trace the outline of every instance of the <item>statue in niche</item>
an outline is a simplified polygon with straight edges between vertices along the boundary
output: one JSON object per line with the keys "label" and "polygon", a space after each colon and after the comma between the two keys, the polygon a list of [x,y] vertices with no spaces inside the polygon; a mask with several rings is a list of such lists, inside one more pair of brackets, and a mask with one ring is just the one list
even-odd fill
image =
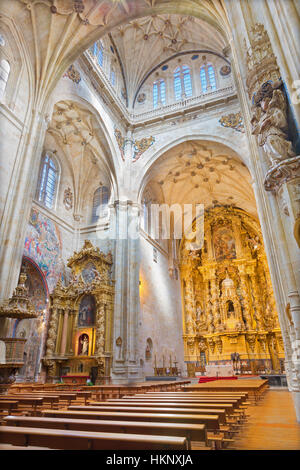
{"label": "statue in niche", "polygon": [[94,325],[95,321],[95,312],[96,308],[95,301],[94,297],[91,295],[85,295],[81,301],[79,309],[78,320],[78,326],[81,327],[85,327],[89,326]]}
{"label": "statue in niche", "polygon": [[79,337],[78,355],[88,355],[89,343],[89,336],[86,334],[84,334]]}
{"label": "statue in niche", "polygon": [[259,106],[255,107],[253,117],[251,121],[252,127],[252,134],[257,136],[259,146],[263,147],[269,159],[272,166],[278,164],[280,161],[297,156],[292,149],[292,143],[288,140],[287,102],[283,92],[277,88],[272,91],[269,91],[262,99]]}
{"label": "statue in niche", "polygon": [[230,319],[228,318],[233,318],[235,316],[235,312],[233,303],[232,301],[228,301],[227,304],[227,318]]}

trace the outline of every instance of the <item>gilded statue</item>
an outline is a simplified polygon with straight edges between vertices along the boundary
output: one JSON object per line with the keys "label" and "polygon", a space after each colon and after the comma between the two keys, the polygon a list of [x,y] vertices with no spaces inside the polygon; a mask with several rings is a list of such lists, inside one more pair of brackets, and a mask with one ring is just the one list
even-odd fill
{"label": "gilded statue", "polygon": [[257,136],[259,146],[263,148],[269,159],[272,166],[278,164],[280,161],[297,156],[292,149],[292,144],[288,139],[287,105],[285,97],[282,91],[274,88],[272,96],[264,96],[261,101],[259,106],[255,106],[254,115],[251,121],[252,127],[252,133]]}

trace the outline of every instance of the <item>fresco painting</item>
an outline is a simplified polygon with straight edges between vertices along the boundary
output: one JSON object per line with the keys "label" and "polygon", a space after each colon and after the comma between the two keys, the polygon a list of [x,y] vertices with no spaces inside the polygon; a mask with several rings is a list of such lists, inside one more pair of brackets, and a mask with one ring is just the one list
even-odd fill
{"label": "fresco painting", "polygon": [[35,261],[45,276],[50,293],[52,292],[60,277],[64,278],[64,266],[61,255],[62,247],[60,232],[56,224],[51,220],[35,210],[32,210],[30,216],[27,232],[25,240],[24,255],[29,257]]}

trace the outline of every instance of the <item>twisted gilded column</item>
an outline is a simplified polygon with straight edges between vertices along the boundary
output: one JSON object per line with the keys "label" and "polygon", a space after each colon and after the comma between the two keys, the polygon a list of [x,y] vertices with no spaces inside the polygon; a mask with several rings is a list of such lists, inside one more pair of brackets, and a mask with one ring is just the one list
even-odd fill
{"label": "twisted gilded column", "polygon": [[243,315],[245,322],[246,320],[246,325],[245,325],[247,330],[251,330],[253,328],[253,324],[251,315],[250,310],[251,300],[249,295],[248,286],[248,281],[247,276],[246,269],[244,265],[239,265],[238,267],[240,279],[240,284],[242,293],[243,301]]}

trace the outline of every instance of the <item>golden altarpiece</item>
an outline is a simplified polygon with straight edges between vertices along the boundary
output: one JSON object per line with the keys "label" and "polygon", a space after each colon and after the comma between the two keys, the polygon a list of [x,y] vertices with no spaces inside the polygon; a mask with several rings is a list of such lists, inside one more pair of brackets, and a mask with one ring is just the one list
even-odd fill
{"label": "golden altarpiece", "polygon": [[94,247],[90,241],[86,240],[81,251],[75,253],[68,261],[67,265],[71,270],[71,278],[69,284],[65,286],[59,281],[50,298],[50,305],[51,313],[46,344],[46,352],[43,363],[47,370],[47,380],[52,381],[61,378],[66,382],[77,383],[85,383],[87,378],[91,377],[94,382],[99,383],[109,379],[111,366],[112,352],[113,307],[114,297],[114,282],[111,278],[112,256],[103,254],[99,249]]}
{"label": "golden altarpiece", "polygon": [[204,371],[206,365],[232,365],[232,355],[236,353],[239,357],[239,373],[279,373],[284,371],[284,355],[283,342],[279,324],[267,261],[263,245],[261,232],[258,222],[241,210],[229,207],[216,207],[205,213],[204,224],[204,241],[202,249],[197,251],[190,250],[190,242],[182,240],[180,265],[183,299],[183,322],[185,358],[189,375],[193,376],[196,371]]}

